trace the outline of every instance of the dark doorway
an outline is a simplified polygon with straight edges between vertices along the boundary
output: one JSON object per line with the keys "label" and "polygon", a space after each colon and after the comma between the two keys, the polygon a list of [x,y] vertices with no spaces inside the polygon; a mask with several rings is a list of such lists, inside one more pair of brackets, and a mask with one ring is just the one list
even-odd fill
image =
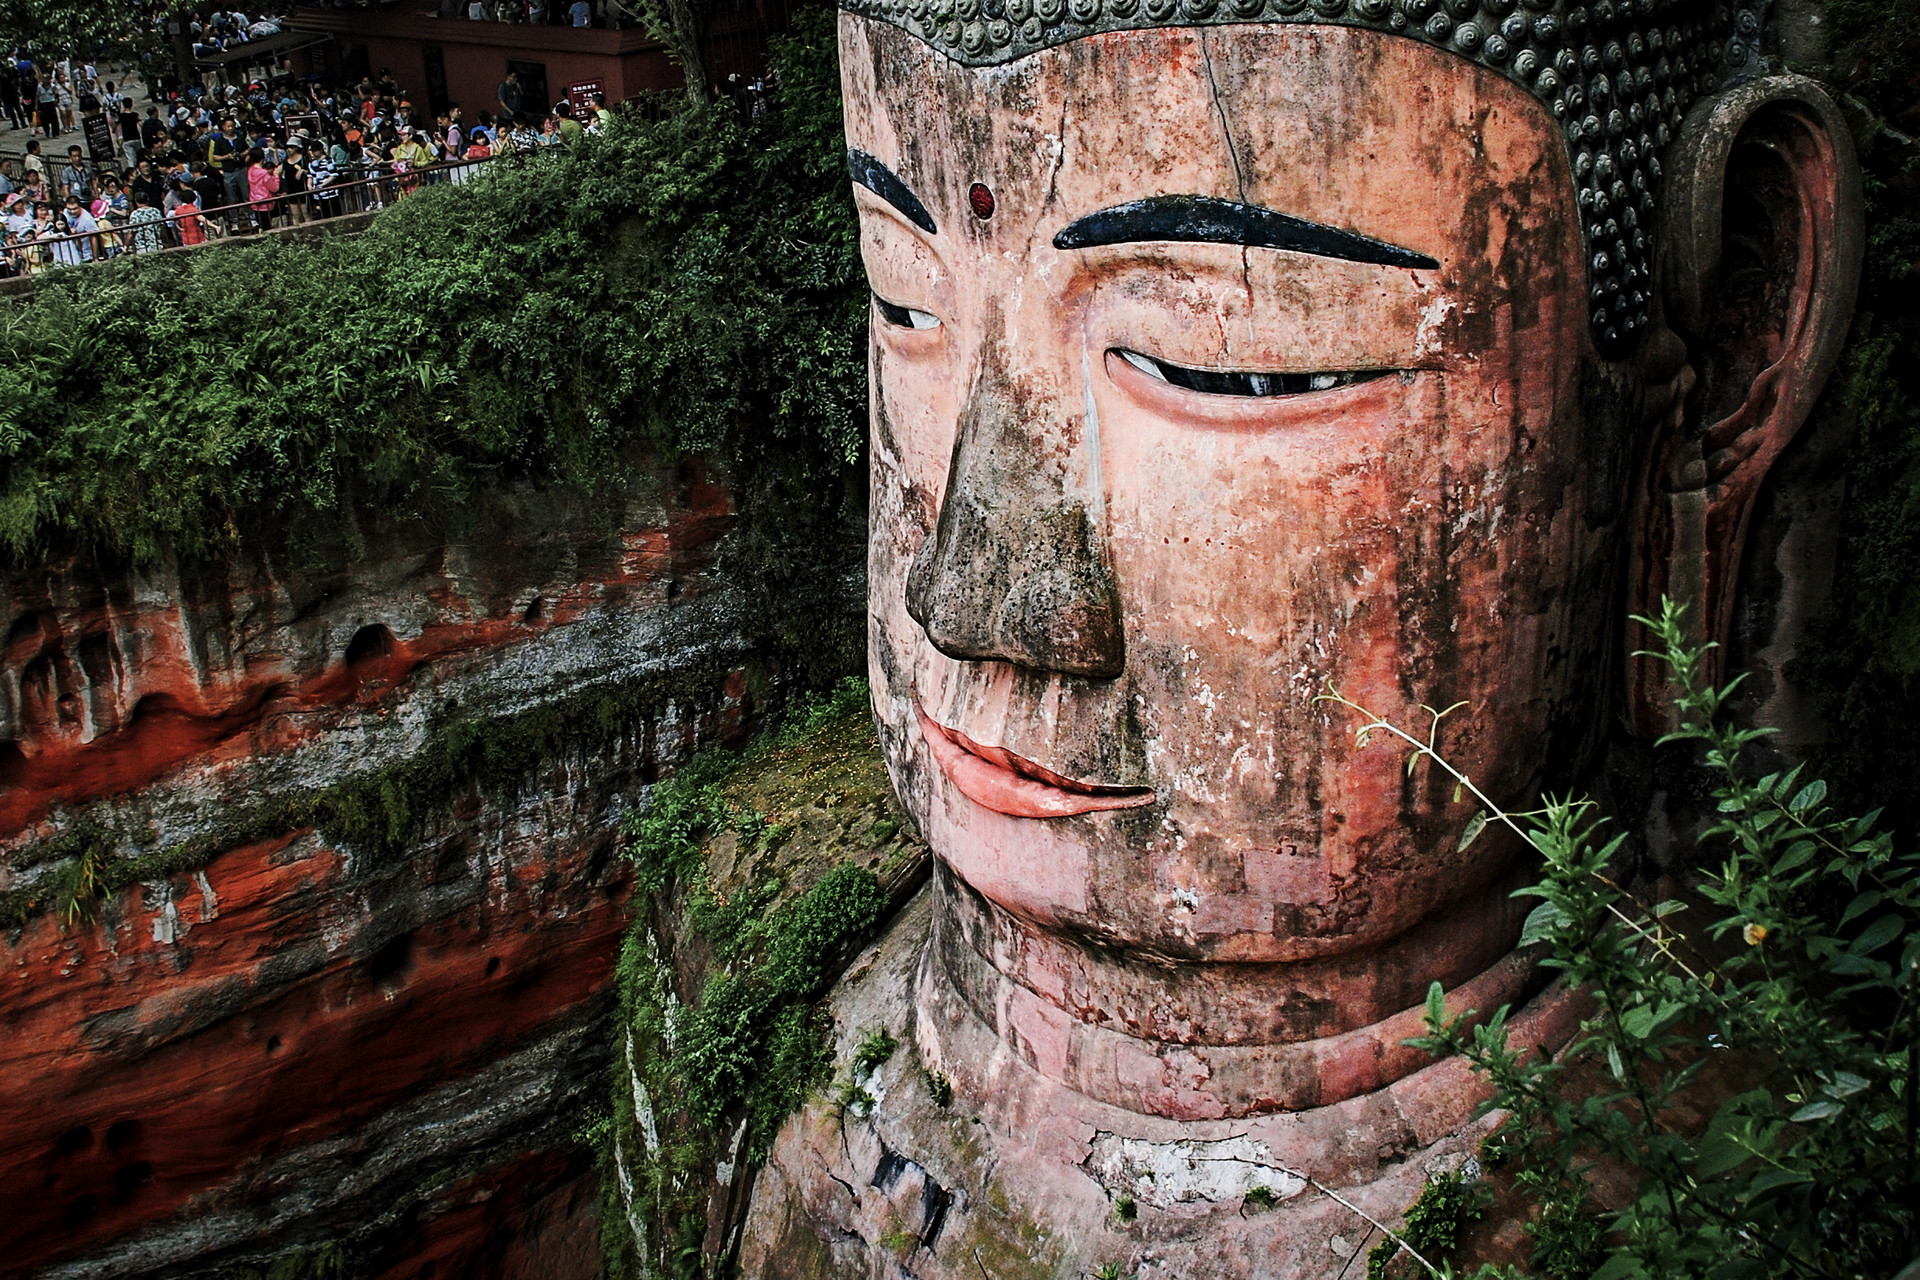
{"label": "dark doorway", "polygon": [[506,64],[507,70],[518,74],[521,95],[522,113],[530,118],[535,125],[539,124],[542,118],[552,107],[553,101],[549,96],[545,63],[509,60]]}
{"label": "dark doorway", "polygon": [[337,45],[342,82],[347,85],[357,85],[360,81],[371,78],[371,65],[368,47],[364,44],[343,41]]}
{"label": "dark doorway", "polygon": [[446,112],[450,104],[442,48],[436,45],[422,45],[422,54],[429,113],[436,116]]}

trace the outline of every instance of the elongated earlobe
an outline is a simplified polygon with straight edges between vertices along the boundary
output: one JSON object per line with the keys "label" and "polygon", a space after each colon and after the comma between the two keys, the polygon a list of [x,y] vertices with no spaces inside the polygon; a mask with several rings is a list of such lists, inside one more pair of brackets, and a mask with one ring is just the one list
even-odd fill
{"label": "elongated earlobe", "polygon": [[[1650,453],[1637,517],[1628,601],[1632,614],[1656,612],[1662,595],[1685,603],[1696,641],[1726,640],[1753,502],[1773,463],[1804,425],[1839,356],[1851,322],[1864,242],[1859,174],[1850,136],[1838,109],[1818,86],[1801,76],[1777,76],[1742,84],[1693,110],[1669,154],[1662,231],[1661,291],[1667,324],[1686,344],[1692,386],[1683,412],[1669,421]],[[1629,658],[1629,707],[1635,731],[1651,736],[1669,726],[1665,666],[1646,658]],[[1629,650],[1646,648],[1645,629],[1628,624]],[[1718,663],[1709,663],[1709,678],[1720,679]]]}

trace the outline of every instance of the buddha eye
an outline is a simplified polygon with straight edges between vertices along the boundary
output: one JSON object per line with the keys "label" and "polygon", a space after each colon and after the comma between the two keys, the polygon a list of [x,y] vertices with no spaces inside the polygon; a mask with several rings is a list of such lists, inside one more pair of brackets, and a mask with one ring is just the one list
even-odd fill
{"label": "buddha eye", "polygon": [[874,301],[883,318],[891,325],[918,330],[938,328],[941,321],[935,316],[925,311],[898,306],[875,295]]}
{"label": "buddha eye", "polygon": [[1288,396],[1329,390],[1371,380],[1392,371],[1382,370],[1301,373],[1225,371],[1179,366],[1129,350],[1116,348],[1112,352],[1149,377],[1201,394],[1248,397]]}

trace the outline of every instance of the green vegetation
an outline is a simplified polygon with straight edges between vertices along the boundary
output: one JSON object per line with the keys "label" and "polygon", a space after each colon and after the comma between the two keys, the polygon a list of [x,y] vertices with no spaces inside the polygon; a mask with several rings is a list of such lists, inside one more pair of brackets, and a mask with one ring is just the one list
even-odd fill
{"label": "green vegetation", "polygon": [[877,1028],[867,1034],[856,1048],[848,1064],[848,1072],[837,1089],[837,1100],[842,1110],[864,1117],[871,1114],[877,1100],[863,1082],[870,1081],[877,1069],[890,1059],[899,1045],[894,1037],[883,1028]]}
{"label": "green vegetation", "polygon": [[142,257],[48,276],[30,295],[0,303],[0,557],[21,565],[76,544],[134,557],[209,553],[264,532],[336,529],[357,508],[458,524],[475,489],[517,477],[608,492],[649,449],[711,456],[728,466],[754,539],[756,565],[781,574],[816,564],[819,539],[842,536],[865,426],[865,297],[846,173],[831,11],[810,11],[772,53],[780,86],[762,123],[742,124],[733,112],[622,113],[607,134],[463,185],[428,186],[398,202],[360,235]]}
{"label": "green vegetation", "polygon": [[[1414,1204],[1407,1210],[1404,1223],[1398,1233],[1407,1246],[1431,1263],[1448,1258],[1461,1243],[1466,1227],[1484,1214],[1487,1200],[1484,1187],[1463,1178],[1458,1172],[1446,1172],[1428,1181]],[[1367,1280],[1387,1280],[1390,1265],[1402,1252],[1401,1243],[1388,1239],[1371,1249],[1367,1263]]]}
{"label": "green vegetation", "polygon": [[[1794,770],[1753,779],[1741,761],[1767,731],[1727,726],[1723,712],[1737,685],[1702,687],[1702,651],[1687,648],[1680,610],[1670,603],[1649,625],[1675,680],[1682,727],[1667,740],[1694,745],[1714,777],[1719,820],[1700,836],[1699,905],[1638,903],[1610,875],[1625,836],[1604,838],[1589,801],[1549,800],[1531,815],[1487,811],[1541,854],[1545,879],[1521,893],[1540,898],[1521,941],[1545,946],[1545,962],[1594,1002],[1572,1044],[1552,1058],[1508,1042],[1507,1010],[1448,1019],[1438,983],[1429,994],[1426,1037],[1410,1042],[1437,1054],[1463,1054],[1495,1087],[1489,1105],[1510,1112],[1495,1153],[1538,1207],[1533,1265],[1538,1274],[1605,1280],[1889,1277],[1920,1251],[1920,929],[1920,854],[1898,852],[1872,816],[1848,818],[1828,809],[1825,784]],[[1367,732],[1389,731],[1468,788],[1473,785],[1420,741],[1375,719]],[[1695,909],[1709,918],[1689,935],[1675,923]]]}
{"label": "green vegetation", "polygon": [[[833,1073],[826,1029],[815,1006],[853,953],[879,925],[886,903],[879,875],[898,867],[898,824],[884,817],[885,775],[877,760],[865,682],[854,680],[799,706],[744,752],[708,751],[657,788],[646,808],[625,820],[628,849],[650,900],[624,944],[617,971],[627,1056],[614,1078],[604,1242],[612,1275],[639,1273],[629,1202],[653,1251],[659,1243],[679,1239],[677,1266],[699,1275],[711,1171],[716,1162],[761,1162],[782,1121]],[[898,1044],[881,1029],[864,1037],[849,1062],[849,1088],[892,1056]],[[721,841],[729,842],[728,873],[716,876],[708,865]],[[843,761],[859,763],[871,789],[846,785]],[[844,847],[817,847],[827,831],[844,832]],[[778,806],[787,817],[777,821],[759,806]],[[620,1190],[622,1175],[632,1187],[630,1200]]]}

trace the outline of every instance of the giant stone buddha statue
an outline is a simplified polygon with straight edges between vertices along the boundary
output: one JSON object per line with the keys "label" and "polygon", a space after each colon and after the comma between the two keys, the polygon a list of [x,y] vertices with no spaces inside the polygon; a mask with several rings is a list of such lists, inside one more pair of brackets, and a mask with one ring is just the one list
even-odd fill
{"label": "giant stone buddha statue", "polygon": [[[1754,495],[1807,418],[1848,327],[1860,256],[1858,176],[1839,113],[1815,84],[1769,67],[1759,0],[841,0],[841,51],[851,174],[871,292],[870,672],[882,743],[897,791],[939,860],[907,1029],[915,1058],[955,1093],[950,1109],[894,1098],[843,1151],[784,1139],[760,1184],[743,1260],[757,1274],[1068,1275],[1112,1259],[1137,1275],[1327,1277],[1353,1271],[1365,1221],[1404,1210],[1429,1171],[1472,1150],[1476,1085],[1464,1069],[1404,1046],[1435,980],[1455,1009],[1511,1006],[1522,1043],[1554,1044],[1578,1012],[1515,947],[1527,904],[1509,895],[1531,872],[1514,838],[1462,839],[1477,806],[1387,744],[1355,749],[1356,716],[1327,690],[1410,728],[1445,706],[1437,748],[1502,804],[1588,784],[1610,732],[1657,736],[1666,700],[1628,616],[1683,598],[1703,640],[1727,631]],[[875,1203],[896,1215],[913,1248],[882,1248]],[[895,1193],[903,1170],[920,1179],[918,1211]],[[1255,1185],[1277,1209],[1246,1213]]]}

